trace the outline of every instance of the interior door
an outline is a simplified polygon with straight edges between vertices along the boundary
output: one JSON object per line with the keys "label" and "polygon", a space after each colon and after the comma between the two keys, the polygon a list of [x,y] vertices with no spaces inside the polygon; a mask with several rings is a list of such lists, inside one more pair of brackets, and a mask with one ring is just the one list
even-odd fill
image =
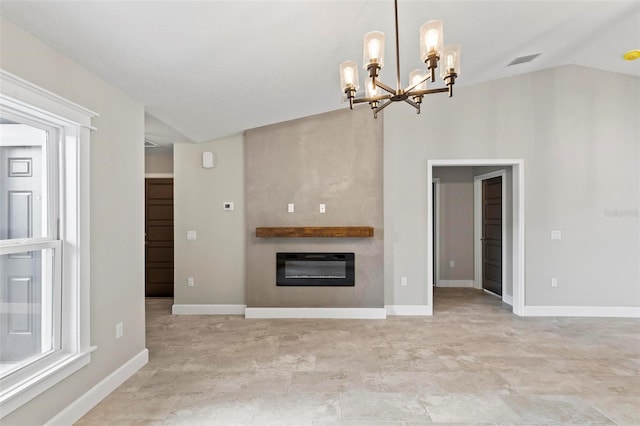
{"label": "interior door", "polygon": [[498,177],[487,179],[482,181],[482,268],[483,274],[482,285],[484,289],[498,295],[502,296],[502,177]]}
{"label": "interior door", "polygon": [[[0,256],[0,338],[2,345],[0,360],[3,364],[25,359],[41,352],[42,313],[39,308],[42,300],[42,251],[30,251]],[[37,237],[42,234],[42,147],[38,146],[7,146],[12,141],[7,141],[3,135],[0,145],[0,223],[0,239],[16,239]]]}
{"label": "interior door", "polygon": [[145,297],[174,297],[174,246],[173,223],[173,178],[146,178],[145,183],[145,231],[146,235],[145,242],[146,246],[145,255]]}

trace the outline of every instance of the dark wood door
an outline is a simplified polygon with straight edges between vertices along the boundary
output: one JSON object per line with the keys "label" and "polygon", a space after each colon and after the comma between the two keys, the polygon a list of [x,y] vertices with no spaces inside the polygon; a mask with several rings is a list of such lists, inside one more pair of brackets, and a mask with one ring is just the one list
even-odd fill
{"label": "dark wood door", "polygon": [[145,242],[146,246],[145,255],[145,297],[173,297],[174,291],[174,245],[173,222],[173,178],[147,178],[145,182]]}
{"label": "dark wood door", "polygon": [[482,193],[482,264],[483,278],[482,283],[483,289],[487,290],[498,295],[502,295],[502,176],[489,179],[483,180]]}

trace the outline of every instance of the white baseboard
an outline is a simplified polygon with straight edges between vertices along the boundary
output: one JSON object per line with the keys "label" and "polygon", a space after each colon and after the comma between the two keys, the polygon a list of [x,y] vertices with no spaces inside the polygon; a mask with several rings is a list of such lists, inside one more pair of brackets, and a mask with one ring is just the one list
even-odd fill
{"label": "white baseboard", "polygon": [[386,319],[386,310],[383,308],[280,308],[263,308],[257,307],[255,308],[246,308],[245,313],[245,317],[251,319],[299,318],[336,319]]}
{"label": "white baseboard", "polygon": [[524,306],[524,316],[546,316],[569,317],[609,317],[632,318],[640,318],[640,307],[613,307],[591,306]]}
{"label": "white baseboard", "polygon": [[513,306],[513,296],[511,295],[503,294],[502,300],[503,302],[512,306]]}
{"label": "white baseboard", "polygon": [[107,396],[133,375],[148,362],[148,350],[144,349],[102,380],[88,391],[47,422],[45,426],[65,426],[72,425],[88,412]]}
{"label": "white baseboard", "polygon": [[172,307],[172,314],[177,315],[243,315],[245,312],[246,305],[234,304],[174,304]]}
{"label": "white baseboard", "polygon": [[436,286],[439,287],[464,288],[474,288],[475,284],[474,280],[439,280]]}
{"label": "white baseboard", "polygon": [[432,316],[433,312],[432,305],[385,305],[387,315],[410,316]]}

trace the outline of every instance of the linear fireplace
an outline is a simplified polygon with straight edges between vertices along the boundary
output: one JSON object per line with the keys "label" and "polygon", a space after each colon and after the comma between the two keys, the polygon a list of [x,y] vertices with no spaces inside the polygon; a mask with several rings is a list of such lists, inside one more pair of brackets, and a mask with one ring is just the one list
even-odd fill
{"label": "linear fireplace", "polygon": [[276,280],[277,286],[355,286],[355,266],[354,253],[277,253]]}

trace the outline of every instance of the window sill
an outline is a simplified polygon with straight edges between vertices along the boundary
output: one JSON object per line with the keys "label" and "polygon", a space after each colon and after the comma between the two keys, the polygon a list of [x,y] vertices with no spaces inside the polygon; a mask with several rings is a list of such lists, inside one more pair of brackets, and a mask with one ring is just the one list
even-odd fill
{"label": "window sill", "polygon": [[41,369],[31,374],[25,374],[23,378],[17,383],[4,388],[0,392],[0,418],[4,417],[40,394],[71,375],[91,362],[91,352],[98,348],[94,346],[83,352],[68,354],[61,354],[51,360],[47,367]]}

